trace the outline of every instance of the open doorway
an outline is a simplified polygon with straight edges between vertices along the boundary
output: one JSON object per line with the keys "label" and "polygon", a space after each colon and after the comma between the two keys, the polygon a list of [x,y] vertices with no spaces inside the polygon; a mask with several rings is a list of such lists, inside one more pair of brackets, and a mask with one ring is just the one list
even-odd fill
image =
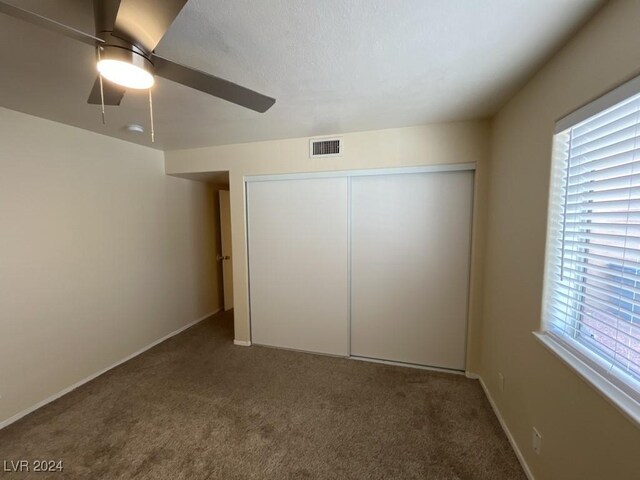
{"label": "open doorway", "polygon": [[195,172],[176,176],[207,183],[210,188],[214,219],[215,231],[211,248],[215,257],[216,283],[218,305],[228,311],[233,309],[233,262],[230,203],[229,171],[212,171],[210,172]]}
{"label": "open doorway", "polygon": [[209,302],[211,310],[221,314],[215,318],[219,319],[225,334],[231,342],[235,342],[234,295],[233,290],[233,262],[230,200],[231,196],[229,170],[193,172],[174,174],[169,175],[196,181],[205,184],[208,199],[207,210],[204,214],[210,220],[198,222],[194,217],[194,228],[207,230],[203,233],[202,242],[197,246],[207,251],[202,255],[207,259],[196,267],[206,278],[206,290],[202,296]]}

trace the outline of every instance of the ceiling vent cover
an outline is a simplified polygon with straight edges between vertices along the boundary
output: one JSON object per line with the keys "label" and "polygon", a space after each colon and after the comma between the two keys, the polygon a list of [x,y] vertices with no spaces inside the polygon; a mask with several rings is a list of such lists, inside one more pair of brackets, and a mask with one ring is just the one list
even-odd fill
{"label": "ceiling vent cover", "polygon": [[342,156],[342,138],[324,138],[322,139],[310,139],[310,158],[323,157],[327,157]]}

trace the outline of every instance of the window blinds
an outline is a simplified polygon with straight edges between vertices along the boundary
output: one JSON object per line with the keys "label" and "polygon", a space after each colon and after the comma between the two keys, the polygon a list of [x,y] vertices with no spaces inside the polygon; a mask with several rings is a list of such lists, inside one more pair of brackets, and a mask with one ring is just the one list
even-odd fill
{"label": "window blinds", "polygon": [[636,94],[560,132],[555,135],[549,217],[546,272],[543,311],[545,330],[559,339],[589,364],[636,398],[640,398],[640,94]]}

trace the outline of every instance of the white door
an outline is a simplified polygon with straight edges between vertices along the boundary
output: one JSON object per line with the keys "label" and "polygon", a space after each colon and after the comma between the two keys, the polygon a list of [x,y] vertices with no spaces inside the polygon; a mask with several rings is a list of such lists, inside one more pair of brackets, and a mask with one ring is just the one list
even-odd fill
{"label": "white door", "polygon": [[227,190],[219,190],[219,197],[220,218],[221,234],[221,255],[217,258],[222,262],[223,278],[224,300],[224,310],[226,311],[233,308],[233,277],[232,254],[231,220],[230,205],[230,192]]}
{"label": "white door", "polygon": [[351,259],[351,355],[364,357],[461,370],[465,367],[466,324],[469,275],[473,185],[473,173],[469,171],[353,177],[351,187]]}
{"label": "white door", "polygon": [[347,178],[317,178],[307,179],[247,182],[247,199],[250,293],[251,337],[253,343],[337,355],[348,355],[348,223]]}

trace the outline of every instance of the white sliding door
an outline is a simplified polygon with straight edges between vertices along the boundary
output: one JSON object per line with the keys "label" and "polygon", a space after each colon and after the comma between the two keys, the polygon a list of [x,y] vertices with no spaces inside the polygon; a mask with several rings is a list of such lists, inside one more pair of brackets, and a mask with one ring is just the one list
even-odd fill
{"label": "white sliding door", "polygon": [[247,182],[247,190],[251,325],[252,343],[339,355],[348,355],[348,218],[347,177]]}
{"label": "white sliding door", "polygon": [[448,172],[353,177],[351,186],[351,355],[364,357],[461,370],[465,369],[465,356],[473,185],[473,174],[470,170]]}

